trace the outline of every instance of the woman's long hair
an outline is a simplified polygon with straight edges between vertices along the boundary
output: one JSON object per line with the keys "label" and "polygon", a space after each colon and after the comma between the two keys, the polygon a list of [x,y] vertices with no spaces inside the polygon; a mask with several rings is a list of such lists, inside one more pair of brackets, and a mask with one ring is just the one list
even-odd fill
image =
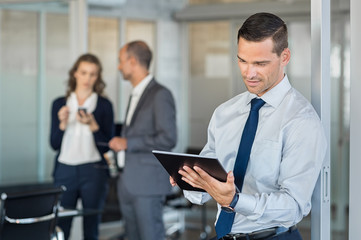
{"label": "woman's long hair", "polygon": [[102,68],[101,64],[99,60],[95,55],[88,53],[80,56],[77,60],[73,66],[69,71],[69,77],[67,87],[66,97],[70,96],[71,92],[75,91],[76,87],[76,79],[74,76],[74,74],[77,70],[81,62],[86,62],[96,64],[98,67],[98,76],[96,81],[93,87],[93,92],[97,93],[99,95],[103,95],[103,91],[106,85],[102,78]]}

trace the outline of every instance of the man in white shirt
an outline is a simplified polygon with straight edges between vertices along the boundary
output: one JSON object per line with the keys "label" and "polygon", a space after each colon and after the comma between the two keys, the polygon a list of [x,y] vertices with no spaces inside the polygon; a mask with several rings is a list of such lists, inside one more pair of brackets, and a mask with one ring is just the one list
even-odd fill
{"label": "man in white shirt", "polygon": [[171,188],[168,181],[168,174],[154,156],[151,151],[155,149],[170,151],[176,144],[177,135],[175,106],[173,97],[170,91],[155,80],[148,70],[152,57],[152,53],[146,43],[139,41],[132,41],[119,50],[119,63],[118,68],[123,75],[124,80],[129,80],[133,87],[131,98],[122,129],[121,137],[115,137],[109,143],[109,147],[118,152],[118,158],[124,156],[124,167],[118,181],[118,194],[122,215],[125,222],[126,236],[128,240],[158,240],[165,239],[165,232],[163,222],[163,206],[166,195],[170,193]]}
{"label": "man in white shirt", "polygon": [[[311,211],[311,198],[326,151],[326,140],[323,129],[317,114],[309,102],[297,91],[291,87],[284,69],[288,63],[291,55],[288,46],[287,26],[279,17],[268,13],[257,13],[248,18],[239,30],[238,35],[238,63],[243,79],[248,91],[237,96],[220,105],[214,112],[208,128],[208,138],[207,142],[200,155],[218,158],[228,173],[226,182],[221,182],[213,178],[204,171],[198,167],[190,168],[185,166],[178,172],[183,176],[183,180],[195,187],[204,189],[207,193],[184,191],[185,196],[193,203],[202,204],[212,198],[218,203],[218,211],[216,225],[217,239],[290,239],[295,240],[302,239],[295,225]],[[250,115],[251,101],[253,110],[253,98],[263,102],[257,110],[256,129],[252,140],[244,141],[242,134],[246,136],[248,121]],[[235,166],[243,165],[235,160],[243,158],[238,153],[245,144],[250,145],[249,153],[245,160],[244,174],[233,174],[240,171]],[[170,178],[171,184],[175,185],[174,179]],[[240,193],[236,191],[236,186],[240,189]]]}

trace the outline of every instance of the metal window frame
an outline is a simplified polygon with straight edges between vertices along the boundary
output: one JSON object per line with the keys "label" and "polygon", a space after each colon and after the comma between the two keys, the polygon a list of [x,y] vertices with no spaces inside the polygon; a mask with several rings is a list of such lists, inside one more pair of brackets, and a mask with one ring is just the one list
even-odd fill
{"label": "metal window frame", "polygon": [[361,46],[359,42],[361,36],[359,23],[361,22],[361,16],[359,12],[361,9],[361,0],[350,0],[350,14],[351,36],[351,58],[350,62],[351,74],[350,82],[351,86],[350,113],[350,170],[349,203],[349,239],[359,239],[361,234],[361,229],[359,226],[361,211],[359,200],[361,196],[360,186],[361,178],[360,172],[361,168],[361,163],[360,159],[361,151],[360,145],[361,129],[360,123],[361,121],[361,115],[359,99],[361,88],[361,83],[360,79],[361,73],[361,69],[359,65],[359,57],[361,53]]}

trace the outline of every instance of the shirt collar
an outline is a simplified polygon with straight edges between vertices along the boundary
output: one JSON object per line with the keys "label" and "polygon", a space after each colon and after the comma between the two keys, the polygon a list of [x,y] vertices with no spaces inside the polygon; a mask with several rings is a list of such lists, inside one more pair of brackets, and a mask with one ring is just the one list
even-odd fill
{"label": "shirt collar", "polygon": [[[285,75],[283,79],[275,86],[270,90],[268,91],[263,95],[261,97],[267,104],[275,108],[280,104],[287,93],[291,87],[287,75]],[[247,105],[250,103],[253,98],[257,97],[257,95],[252,93],[248,92],[249,93],[247,97]]]}
{"label": "shirt collar", "polygon": [[150,74],[148,74],[137,86],[133,88],[132,93],[131,95],[134,96],[141,96],[145,89],[148,85],[149,83],[153,78],[154,77]]}

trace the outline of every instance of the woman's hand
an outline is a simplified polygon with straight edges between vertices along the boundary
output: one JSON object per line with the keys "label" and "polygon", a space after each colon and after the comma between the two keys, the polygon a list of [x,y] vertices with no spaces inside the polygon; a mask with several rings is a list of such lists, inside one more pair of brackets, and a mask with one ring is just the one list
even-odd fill
{"label": "woman's hand", "polygon": [[82,123],[85,124],[89,125],[91,131],[94,132],[98,131],[99,130],[99,126],[96,121],[92,113],[88,114],[83,111],[79,111],[76,117],[77,117],[77,120]]}
{"label": "woman's hand", "polygon": [[59,124],[59,128],[63,131],[66,129],[68,121],[69,113],[69,108],[67,106],[63,106],[63,108],[62,106],[58,112],[58,118],[60,122]]}

